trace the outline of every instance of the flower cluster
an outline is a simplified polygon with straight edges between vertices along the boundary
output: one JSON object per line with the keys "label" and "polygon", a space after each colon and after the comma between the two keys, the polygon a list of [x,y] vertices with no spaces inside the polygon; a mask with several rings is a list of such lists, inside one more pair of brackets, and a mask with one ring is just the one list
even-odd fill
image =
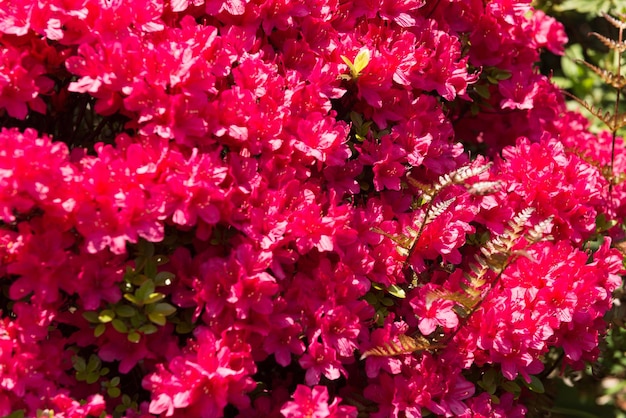
{"label": "flower cluster", "polygon": [[[609,137],[591,135],[579,115],[567,111],[558,90],[534,66],[542,49],[561,54],[566,38],[561,25],[522,0],[377,1],[309,1],[187,0],[165,1],[54,0],[0,3],[0,287],[0,415],[73,417],[322,417],[517,416],[523,416],[529,387],[538,382],[555,354],[563,353],[563,367],[578,369],[597,357],[613,290],[620,286],[621,256],[610,244],[622,238],[618,229],[598,228],[626,214],[626,189],[620,184],[612,189],[601,168],[611,157]],[[626,148],[616,147],[613,171],[626,170]]]}

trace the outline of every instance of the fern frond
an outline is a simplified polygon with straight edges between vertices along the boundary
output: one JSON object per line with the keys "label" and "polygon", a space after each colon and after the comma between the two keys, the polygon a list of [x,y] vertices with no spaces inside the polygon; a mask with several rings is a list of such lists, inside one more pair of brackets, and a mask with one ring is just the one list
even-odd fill
{"label": "fern frond", "polygon": [[614,117],[610,112],[606,111],[599,107],[594,106],[579,98],[578,97],[567,92],[563,93],[579,104],[593,115],[595,116],[601,121],[613,132],[615,131],[614,126]]}
{"label": "fern frond", "polygon": [[[623,76],[615,74],[611,71],[600,68],[586,61],[582,60],[576,60],[577,63],[585,65],[587,67],[600,77],[602,80],[616,89],[619,90],[626,86],[626,78]],[[622,45],[626,48],[626,44]]]}
{"label": "fern frond", "polygon": [[477,182],[468,186],[467,190],[469,194],[481,196],[495,193],[500,190],[502,184],[498,181],[480,181],[482,182]]}
{"label": "fern frond", "polygon": [[454,302],[460,305],[465,309],[470,310],[480,300],[479,295],[471,295],[468,293],[448,292],[440,289],[436,289],[428,293],[426,297],[433,299],[438,299],[449,300]]}
{"label": "fern frond", "polygon": [[610,15],[603,12],[602,11],[601,16],[610,23],[617,29],[626,30],[626,22],[617,19]]}
{"label": "fern frond", "polygon": [[413,230],[412,228],[408,227],[407,228],[409,235],[404,235],[390,234],[377,227],[371,227],[370,230],[383,236],[391,240],[397,244],[396,251],[402,256],[407,256],[410,248],[414,245],[417,235],[417,231]]}
{"label": "fern frond", "polygon": [[455,184],[460,184],[464,183],[467,179],[481,174],[486,171],[491,167],[492,163],[490,162],[484,165],[476,167],[467,166],[463,166],[449,173],[440,176],[438,180],[432,188],[435,193],[450,185]]}
{"label": "fern frond", "polygon": [[445,211],[456,199],[454,196],[453,198],[440,202],[432,206],[424,222],[424,226],[428,225],[438,217],[445,212]]}
{"label": "fern frond", "polygon": [[[531,207],[527,207],[519,213],[508,223],[509,229],[511,235],[519,236],[520,232],[524,229],[525,225],[535,211],[535,208]],[[504,232],[507,234],[507,231]]]}
{"label": "fern frond", "polygon": [[489,169],[493,165],[492,161],[484,165],[476,167],[464,166],[452,172],[452,178],[455,184],[460,184],[469,178],[477,176],[483,173]]}
{"label": "fern frond", "polygon": [[621,113],[616,115],[613,119],[614,127],[615,131],[619,130],[620,129],[625,126],[626,126],[626,113]]}
{"label": "fern frond", "polygon": [[404,334],[399,334],[397,337],[399,342],[392,341],[383,343],[382,345],[374,347],[366,351],[362,354],[360,359],[362,360],[370,356],[383,357],[389,357],[407,354],[410,354],[416,351],[424,351],[433,348],[428,340],[421,336],[413,338]]}
{"label": "fern frond", "polygon": [[596,32],[590,32],[589,35],[597,38],[607,47],[611,50],[614,50],[620,52],[618,53],[622,53],[626,51],[626,42],[617,42],[600,34]]}
{"label": "fern frond", "polygon": [[526,233],[525,237],[529,243],[535,243],[547,239],[552,239],[552,237],[548,235],[552,227],[553,216],[550,216],[537,224],[531,229]]}
{"label": "fern frond", "polygon": [[409,184],[425,193],[429,194],[432,193],[432,187],[429,185],[421,182],[407,175],[406,178]]}
{"label": "fern frond", "polygon": [[411,243],[411,238],[404,235],[400,235],[390,234],[377,227],[371,227],[370,230],[383,236],[390,239],[397,244],[404,247],[410,247]]}
{"label": "fern frond", "polygon": [[511,256],[511,251],[518,240],[521,237],[527,223],[535,209],[530,207],[524,209],[509,221],[507,227],[504,232],[500,235],[491,239],[480,248],[480,250],[484,257],[484,262],[488,267],[497,272],[501,272],[506,266]]}
{"label": "fern frond", "polygon": [[486,281],[485,276],[489,269],[489,266],[487,262],[484,258],[477,254],[475,254],[475,262],[469,264],[470,271],[469,273],[465,273],[465,277],[469,285],[476,288],[482,286]]}

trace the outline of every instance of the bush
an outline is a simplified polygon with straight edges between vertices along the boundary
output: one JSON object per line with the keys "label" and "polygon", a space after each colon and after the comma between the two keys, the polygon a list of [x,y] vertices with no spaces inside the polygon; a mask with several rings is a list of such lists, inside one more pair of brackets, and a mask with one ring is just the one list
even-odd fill
{"label": "bush", "polygon": [[0,273],[3,292],[0,328],[0,416],[106,417],[191,416],[206,417],[507,416],[538,415],[550,410],[555,376],[581,369],[598,357],[614,290],[621,286],[622,254],[614,247],[623,240],[626,188],[616,175],[626,168],[626,149],[609,133],[591,134],[585,117],[566,109],[560,90],[535,68],[542,49],[560,54],[567,39],[560,23],[522,2],[500,1],[366,2],[160,1],[143,2],[86,0],[0,3],[0,119]]}

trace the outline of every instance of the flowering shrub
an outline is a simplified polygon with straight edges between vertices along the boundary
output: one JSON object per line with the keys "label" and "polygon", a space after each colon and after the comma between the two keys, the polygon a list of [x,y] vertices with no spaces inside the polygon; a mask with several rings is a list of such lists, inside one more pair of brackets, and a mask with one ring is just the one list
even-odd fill
{"label": "flowering shrub", "polygon": [[[566,39],[561,25],[521,0],[465,0],[382,2],[195,0],[132,2],[101,0],[61,1],[0,3],[0,254],[3,297],[0,325],[0,417],[110,417],[322,417],[521,416],[532,412],[552,369],[579,369],[597,357],[613,290],[621,285],[622,255],[610,245],[622,239],[621,219],[626,207],[626,193],[601,168],[612,155],[607,135],[592,136],[580,115],[566,111],[560,91],[533,67],[542,48],[561,54]],[[618,143],[611,166],[615,174],[626,169],[626,148]]]}

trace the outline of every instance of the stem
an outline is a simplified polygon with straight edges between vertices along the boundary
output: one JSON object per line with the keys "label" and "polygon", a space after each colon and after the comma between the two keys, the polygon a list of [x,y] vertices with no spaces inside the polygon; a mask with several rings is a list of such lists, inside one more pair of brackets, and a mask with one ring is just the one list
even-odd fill
{"label": "stem", "polygon": [[[615,146],[617,135],[617,127],[619,111],[619,105],[620,101],[621,89],[617,89],[614,110],[614,123],[612,129],[612,135],[611,154],[610,167],[609,200],[611,199],[612,191],[614,183],[614,166],[615,150]],[[617,79],[619,80],[621,76],[621,52],[617,48],[615,52],[617,56]],[[618,43],[621,44],[623,40],[623,28],[619,27]]]}

